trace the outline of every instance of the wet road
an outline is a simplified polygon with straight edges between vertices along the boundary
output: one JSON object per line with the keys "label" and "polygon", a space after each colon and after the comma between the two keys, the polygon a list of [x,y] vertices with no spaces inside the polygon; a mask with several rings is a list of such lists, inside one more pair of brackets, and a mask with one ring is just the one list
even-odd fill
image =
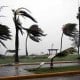
{"label": "wet road", "polygon": [[[22,65],[20,66],[8,66],[0,67],[0,77],[5,76],[10,76],[21,75],[28,74],[26,75],[35,74],[30,72],[29,72],[26,70],[24,69],[36,68],[40,66],[38,65]],[[78,63],[63,63],[61,64],[54,64],[54,67],[59,67],[66,66],[79,65]],[[51,65],[48,64],[46,64],[41,67],[49,67]]]}

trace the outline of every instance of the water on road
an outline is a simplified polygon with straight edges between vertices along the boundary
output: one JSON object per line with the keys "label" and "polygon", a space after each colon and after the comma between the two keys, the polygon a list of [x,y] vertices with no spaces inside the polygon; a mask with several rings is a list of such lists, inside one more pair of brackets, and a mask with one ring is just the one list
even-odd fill
{"label": "water on road", "polygon": [[[38,65],[22,65],[20,66],[8,66],[0,67],[0,77],[7,76],[11,76],[22,75],[27,74],[25,75],[35,74],[30,72],[29,72],[26,70],[24,69],[36,68],[40,66]],[[78,63],[65,63],[63,64],[54,64],[54,67],[59,67],[66,66],[79,65]],[[49,67],[51,65],[48,64],[46,64],[41,67]]]}

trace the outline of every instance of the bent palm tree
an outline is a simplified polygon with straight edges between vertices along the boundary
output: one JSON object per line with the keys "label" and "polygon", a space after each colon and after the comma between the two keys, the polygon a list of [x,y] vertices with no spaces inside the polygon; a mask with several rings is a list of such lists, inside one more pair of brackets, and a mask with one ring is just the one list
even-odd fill
{"label": "bent palm tree", "polygon": [[15,51],[16,49],[15,62],[18,63],[19,62],[18,53],[19,41],[19,37],[18,34],[19,36],[19,32],[20,30],[21,34],[23,34],[22,27],[22,25],[20,21],[19,16],[27,17],[31,19],[32,21],[37,22],[29,13],[26,12],[29,11],[25,8],[19,8],[16,10],[12,10],[14,14],[13,20],[14,20],[15,27],[16,31],[15,40]]}
{"label": "bent palm tree", "polygon": [[63,34],[67,35],[68,36],[73,38],[76,32],[77,32],[76,25],[78,24],[72,23],[68,23],[64,25],[62,29],[63,33],[62,31],[61,41],[60,52],[62,51],[62,44]]}
{"label": "bent palm tree", "polygon": [[[63,31],[62,35],[63,34],[65,34],[67,36],[74,38],[76,33],[78,33],[78,31],[76,27],[77,24],[73,23],[68,23],[64,25],[62,29]],[[63,36],[62,37],[63,39]],[[62,43],[61,44],[62,46]],[[62,48],[61,47],[61,49],[62,49]]]}
{"label": "bent palm tree", "polygon": [[7,39],[11,39],[11,37],[10,33],[9,28],[5,25],[0,24],[0,43],[6,48],[7,48],[5,44],[4,44],[2,40],[6,41]]}
{"label": "bent palm tree", "polygon": [[24,28],[24,31],[25,29],[27,33],[26,42],[26,56],[28,56],[27,45],[27,41],[28,37],[32,40],[36,42],[40,42],[41,38],[40,40],[40,37],[45,36],[47,35],[45,34],[44,33],[41,28],[38,27],[38,25],[34,25],[36,24],[32,25],[29,29]]}
{"label": "bent palm tree", "polygon": [[[5,25],[0,24],[0,43],[6,48],[7,48],[5,44],[4,44],[2,40],[5,40],[6,42],[7,39],[11,39],[11,37],[10,33],[9,28]],[[4,7],[8,7],[6,6],[0,6],[0,12]],[[0,17],[4,17],[5,16],[0,16]]]}
{"label": "bent palm tree", "polygon": [[78,24],[72,23],[68,23],[64,25],[63,28],[63,33],[68,36],[73,37],[74,37],[75,32],[77,31],[76,26]]}

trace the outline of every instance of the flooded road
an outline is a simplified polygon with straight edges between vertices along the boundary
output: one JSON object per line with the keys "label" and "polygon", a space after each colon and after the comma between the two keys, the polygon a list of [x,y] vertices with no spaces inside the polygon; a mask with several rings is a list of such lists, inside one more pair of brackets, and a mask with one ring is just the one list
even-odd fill
{"label": "flooded road", "polygon": [[5,76],[12,76],[21,75],[28,74],[26,75],[32,74],[32,73],[25,70],[23,69],[27,66],[4,66],[6,67],[1,67],[0,70],[0,77]]}
{"label": "flooded road", "polygon": [[[26,70],[24,69],[36,68],[40,66],[38,65],[23,65],[19,66],[8,66],[0,67],[0,77],[7,76],[13,76],[18,75],[22,75],[27,74],[25,75],[35,74],[30,72],[29,72]],[[80,64],[76,63],[63,63],[61,64],[54,64],[54,67],[59,67],[66,66],[79,65],[80,65]],[[51,65],[48,64],[46,64],[41,67],[49,67]]]}

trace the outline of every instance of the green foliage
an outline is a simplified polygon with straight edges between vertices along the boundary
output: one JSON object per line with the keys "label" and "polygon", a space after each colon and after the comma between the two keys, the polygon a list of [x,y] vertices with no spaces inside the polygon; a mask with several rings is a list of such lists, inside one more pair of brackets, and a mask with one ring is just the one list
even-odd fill
{"label": "green foliage", "polygon": [[73,37],[76,31],[77,31],[76,26],[76,24],[74,23],[68,23],[64,25],[62,29],[63,29],[63,33],[68,36]]}
{"label": "green foliage", "polygon": [[77,52],[76,49],[75,49],[72,47],[69,48],[59,53],[57,53],[56,57],[64,57],[70,54],[74,54],[72,53]]}
{"label": "green foliage", "polygon": [[8,27],[5,25],[0,24],[0,42],[6,49],[6,46],[3,42],[2,40],[6,40],[5,41],[8,39],[11,39],[10,31]]}
{"label": "green foliage", "polygon": [[38,25],[32,25],[29,29],[25,28],[22,29],[26,30],[27,34],[26,41],[26,54],[28,57],[27,44],[28,37],[32,40],[36,42],[40,42],[41,41],[41,37],[44,36],[46,36],[46,34],[44,34],[43,30],[41,28],[40,29]]}
{"label": "green foliage", "polygon": [[51,73],[60,72],[69,71],[73,70],[71,71],[75,70],[79,70],[80,68],[80,66],[67,66],[65,67],[55,67],[52,69],[48,68],[50,67],[46,68],[42,68],[36,69],[38,68],[32,69],[27,69],[28,71],[39,74],[46,73]]}
{"label": "green foliage", "polygon": [[[20,61],[20,63],[29,63],[42,62],[50,62],[50,59],[48,59],[48,55],[43,55],[41,56],[21,56],[19,57]],[[74,61],[78,60],[77,57],[78,59],[78,55],[71,54],[69,55],[68,55],[64,57],[56,57],[55,56],[54,61]],[[5,58],[0,58],[0,64],[10,63],[14,63],[14,57],[12,56],[5,56]]]}
{"label": "green foliage", "polygon": [[11,39],[11,37],[10,33],[9,28],[5,25],[0,24],[0,39],[4,40]]}

